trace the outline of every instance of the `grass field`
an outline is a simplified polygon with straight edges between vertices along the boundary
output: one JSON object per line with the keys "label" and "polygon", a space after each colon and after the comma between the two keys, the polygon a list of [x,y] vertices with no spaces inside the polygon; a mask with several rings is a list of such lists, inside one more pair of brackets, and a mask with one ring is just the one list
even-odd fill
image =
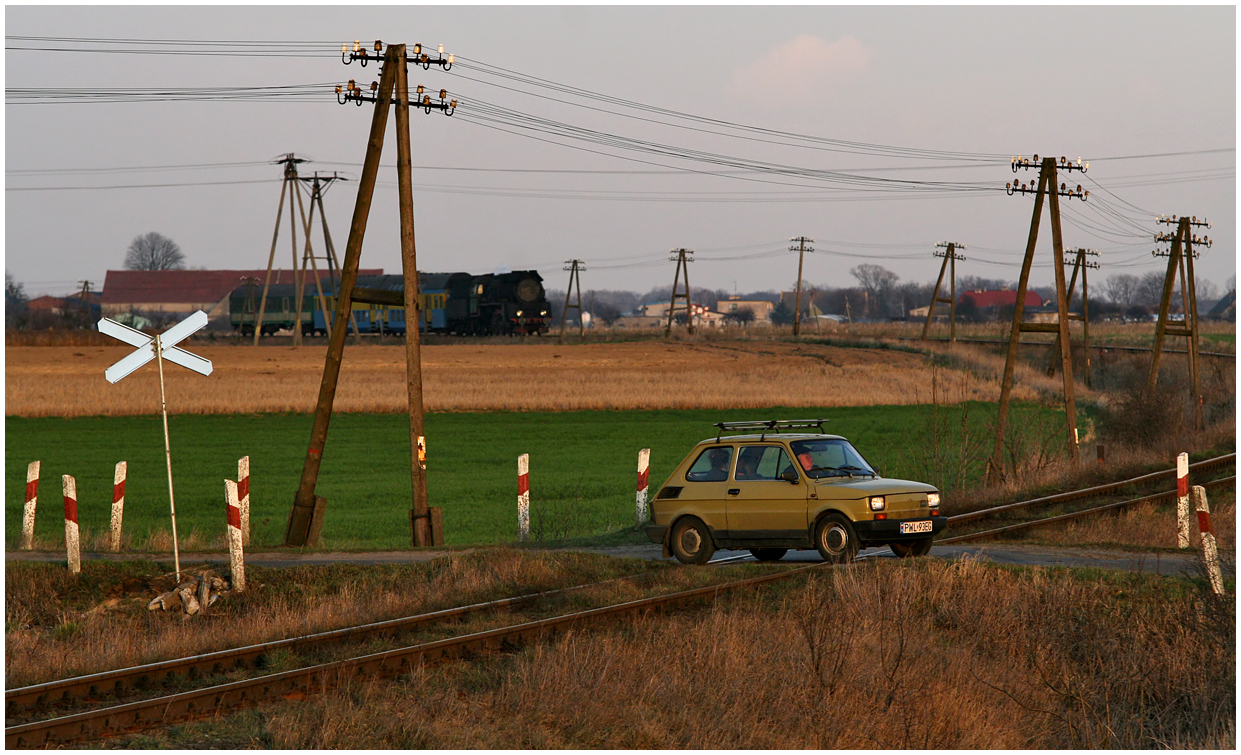
{"label": "grass field", "polygon": [[[762,418],[828,417],[828,431],[849,437],[886,476],[914,476],[914,450],[933,410],[925,405],[857,408],[545,412],[437,413],[426,415],[430,504],[443,507],[448,545],[516,540],[516,456],[531,455],[532,536],[544,541],[620,531],[633,526],[637,451],[652,448],[650,482],[656,489],[695,443],[713,434],[713,422]],[[86,544],[107,534],[114,464],[125,459],[129,470],[124,529],[130,548],[168,550],[168,496],[159,417],[6,418],[5,524],[7,545],[13,547],[20,535],[26,465],[34,459],[43,463],[36,537],[46,548],[59,548],[63,537],[60,475],[74,474],[78,485],[80,521]],[[179,534],[183,548],[219,548],[224,526],[223,480],[235,478],[238,457],[251,455],[253,548],[280,544],[310,435],[310,416],[286,415],[172,416],[170,427]],[[332,420],[317,490],[330,501],[321,546],[340,548],[407,548],[410,499],[408,418],[401,414],[338,414]],[[992,404],[968,404],[968,424],[980,434],[995,415]],[[1055,411],[1029,406],[1017,408],[1018,416],[1053,418]],[[939,408],[941,419],[961,416],[961,406]]]}

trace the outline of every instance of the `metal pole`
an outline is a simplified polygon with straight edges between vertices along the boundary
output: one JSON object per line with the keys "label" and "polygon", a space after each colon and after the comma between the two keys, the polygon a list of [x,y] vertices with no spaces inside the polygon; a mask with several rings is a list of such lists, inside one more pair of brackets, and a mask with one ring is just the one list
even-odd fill
{"label": "metal pole", "polygon": [[[389,47],[380,81],[364,164],[347,244],[336,308],[335,319],[341,323],[352,310],[352,296],[357,277],[361,250],[377,175],[398,61],[393,50]],[[315,491],[340,371],[346,332],[345,327],[332,330],[306,458],[286,531],[285,544],[289,546],[303,546],[309,535],[315,508]]]}
{"label": "metal pole", "polygon": [[407,385],[410,425],[411,453],[411,474],[413,505],[411,512],[413,546],[425,546],[432,544],[426,484],[423,391],[420,352],[419,276],[416,261],[409,112],[409,93],[405,45],[394,45],[396,60],[396,129],[398,186],[405,311]]}
{"label": "metal pole", "polygon": [[156,334],[154,343],[157,360],[160,387],[161,409],[165,449],[170,508],[174,553],[174,565],[177,583],[181,582],[181,572],[179,564],[179,551],[171,460],[169,435],[166,406],[164,375],[162,365],[162,349],[160,336]]}

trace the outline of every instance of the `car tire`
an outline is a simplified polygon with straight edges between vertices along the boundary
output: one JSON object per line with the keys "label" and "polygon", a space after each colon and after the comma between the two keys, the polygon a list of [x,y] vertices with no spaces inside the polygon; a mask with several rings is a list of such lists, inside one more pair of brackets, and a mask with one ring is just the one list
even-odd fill
{"label": "car tire", "polygon": [[686,565],[699,565],[707,563],[715,552],[715,547],[707,526],[700,520],[694,517],[683,517],[673,526],[669,539],[670,550],[677,560]]}
{"label": "car tire", "polygon": [[892,551],[897,557],[904,558],[925,556],[929,554],[932,546],[933,536],[916,540],[890,543],[889,546]]}
{"label": "car tire", "polygon": [[814,540],[816,548],[824,560],[830,563],[839,564],[849,563],[857,554],[859,547],[857,536],[849,520],[840,514],[829,514],[821,519],[816,526]]}
{"label": "car tire", "polygon": [[765,547],[767,548],[753,548],[749,550],[752,556],[759,561],[764,562],[777,561],[784,557],[789,550],[786,548]]}

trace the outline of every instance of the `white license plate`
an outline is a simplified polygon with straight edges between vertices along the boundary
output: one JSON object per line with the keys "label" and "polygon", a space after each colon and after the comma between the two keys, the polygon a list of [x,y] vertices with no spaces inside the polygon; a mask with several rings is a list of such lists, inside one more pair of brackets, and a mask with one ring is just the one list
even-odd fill
{"label": "white license plate", "polygon": [[926,521],[904,522],[900,523],[900,534],[906,534],[931,533],[933,521]]}

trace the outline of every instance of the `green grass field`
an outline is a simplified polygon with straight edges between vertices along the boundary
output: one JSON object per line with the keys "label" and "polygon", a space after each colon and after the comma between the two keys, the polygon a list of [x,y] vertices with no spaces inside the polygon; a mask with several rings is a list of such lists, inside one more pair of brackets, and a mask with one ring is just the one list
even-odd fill
{"label": "green grass field", "polygon": [[[744,410],[530,412],[428,414],[426,419],[430,505],[442,506],[448,545],[515,541],[516,537],[516,457],[523,452],[531,454],[531,531],[536,540],[557,540],[620,532],[633,527],[637,451],[651,447],[651,495],[695,443],[713,434],[712,422],[744,419],[830,417],[828,431],[847,436],[887,477],[911,476],[911,448],[924,434],[932,409],[928,406]],[[63,538],[62,474],[73,474],[77,481],[83,542],[108,528],[113,467],[120,460],[129,462],[124,533],[139,544],[153,531],[169,530],[169,504],[159,416],[72,418],[6,418],[5,524],[7,546],[19,543],[27,463],[38,458],[42,463],[36,536],[58,544]],[[309,439],[311,419],[308,415],[171,416],[170,427],[179,534],[183,542],[193,532],[213,550],[225,527],[224,479],[235,479],[238,457],[251,456],[252,549],[280,545]],[[404,415],[338,415],[333,417],[317,489],[328,501],[321,548],[408,548],[410,495],[408,418]],[[994,404],[972,404],[968,422],[980,434],[994,417]],[[959,417],[960,407],[940,407],[942,412]]]}

